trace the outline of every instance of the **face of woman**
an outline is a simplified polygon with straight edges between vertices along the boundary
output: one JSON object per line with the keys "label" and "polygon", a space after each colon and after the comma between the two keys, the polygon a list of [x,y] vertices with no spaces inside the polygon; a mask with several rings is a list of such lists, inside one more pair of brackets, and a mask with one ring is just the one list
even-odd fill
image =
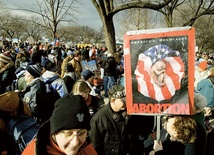
{"label": "face of woman", "polygon": [[169,118],[165,121],[164,125],[164,129],[167,130],[167,131],[170,135],[171,137],[169,138],[173,141],[177,140],[176,139],[176,131],[174,129],[174,125],[173,125],[175,121],[175,118]]}
{"label": "face of woman", "polygon": [[85,100],[89,99],[88,98],[89,93],[87,92],[83,92],[85,93],[80,93],[80,95],[82,95],[84,99]]}
{"label": "face of woman", "polygon": [[60,149],[66,153],[66,155],[76,155],[81,146],[85,143],[88,133],[86,129],[72,129],[70,130],[64,130],[56,134],[55,137],[56,142]]}

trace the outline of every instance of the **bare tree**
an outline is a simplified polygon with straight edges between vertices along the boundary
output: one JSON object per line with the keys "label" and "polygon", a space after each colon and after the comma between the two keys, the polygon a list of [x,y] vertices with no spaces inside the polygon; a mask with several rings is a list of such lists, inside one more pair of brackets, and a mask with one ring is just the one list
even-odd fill
{"label": "bare tree", "polygon": [[42,32],[44,35],[44,31],[45,32],[43,27],[42,27],[40,22],[39,24],[40,19],[39,21],[39,17],[32,16],[29,21],[28,19],[27,19],[23,26],[23,31],[25,31],[27,37],[31,36],[32,37],[37,41],[41,39]]}
{"label": "bare tree", "polygon": [[[103,35],[102,31],[104,30],[101,29],[98,31],[94,29],[93,29],[91,38],[92,37],[94,39],[95,43],[103,43]],[[89,41],[89,43],[90,43],[90,42]]]}
{"label": "bare tree", "polygon": [[202,17],[198,19],[197,20],[194,24],[195,27],[197,27],[196,43],[199,49],[199,51],[213,51],[214,43],[213,41],[214,35],[213,31],[214,27],[213,23],[214,19],[213,16],[205,16],[203,17]]}
{"label": "bare tree", "polygon": [[[200,17],[204,16],[205,15],[213,15],[214,13],[214,1],[212,0],[200,0],[196,1],[192,0],[189,0],[189,6],[190,10],[192,10],[191,14],[188,19],[183,25],[184,26],[192,26],[196,20]],[[186,13],[186,16],[184,13],[184,16],[188,17]]]}
{"label": "bare tree", "polygon": [[[157,10],[159,12],[165,17],[165,20],[167,24],[167,27],[172,27],[177,25],[179,23],[175,21],[180,21],[180,24],[182,24],[182,26],[192,26],[197,19],[205,15],[213,15],[214,13],[214,1],[212,0],[172,0],[172,1],[163,7]],[[175,16],[177,17],[179,18],[175,18]],[[173,16],[174,14],[174,18]]]}
{"label": "bare tree", "polygon": [[153,1],[145,1],[141,0],[135,1],[128,1],[124,2],[121,0],[91,0],[97,11],[102,21],[103,25],[103,31],[105,39],[106,44],[109,50],[109,51],[114,52],[116,51],[115,29],[114,27],[113,16],[117,13],[124,10],[132,8],[143,8],[148,9],[157,10],[163,7],[172,1],[173,0],[164,0],[163,2],[159,2],[159,0]]}
{"label": "bare tree", "polygon": [[133,8],[135,9],[130,9],[123,11],[123,17],[121,17],[122,19],[120,23],[122,24],[120,25],[124,27],[123,32],[124,30],[124,34],[126,31],[135,30],[140,30],[145,29],[154,28],[155,24],[155,21],[153,17],[152,19],[152,10],[146,9],[136,8],[138,9]]}
{"label": "bare tree", "polygon": [[44,22],[39,24],[44,27],[49,34],[51,34],[52,39],[53,38],[57,35],[57,29],[60,23],[65,22],[75,22],[75,18],[72,14],[72,11],[76,12],[75,11],[74,2],[77,2],[77,0],[36,0],[37,6],[38,6],[38,10],[32,10],[24,8],[16,9],[17,10],[21,10],[33,13],[41,17],[42,17],[43,21]]}
{"label": "bare tree", "polygon": [[[154,15],[156,11],[156,12],[157,19],[161,18],[164,20],[159,20],[159,24],[160,26],[160,21],[164,21],[161,23],[166,24],[166,27],[185,26],[193,26],[197,28],[196,39],[198,47],[199,45],[199,50],[202,49],[206,49],[211,47],[212,45],[212,41],[210,41],[213,36],[211,31],[213,23],[213,18],[211,18],[214,12],[214,1],[200,0],[194,1],[196,0],[172,0],[172,1],[163,7],[157,10],[155,10],[150,14]],[[126,10],[126,14],[125,18],[132,23],[136,23],[145,22],[143,21],[135,22],[130,19],[136,19],[137,13],[134,14],[129,17],[130,13],[129,15]],[[137,11],[139,9],[132,9]],[[204,27],[208,27],[205,30]],[[151,15],[150,18],[152,18]],[[153,27],[148,27],[151,28]]]}
{"label": "bare tree", "polygon": [[13,15],[9,13],[11,12],[6,12],[6,13],[0,16],[0,29],[4,31],[8,36],[11,40],[15,35],[19,38],[21,33],[23,33],[23,25],[22,21],[23,21],[21,17],[17,16],[13,16]]}

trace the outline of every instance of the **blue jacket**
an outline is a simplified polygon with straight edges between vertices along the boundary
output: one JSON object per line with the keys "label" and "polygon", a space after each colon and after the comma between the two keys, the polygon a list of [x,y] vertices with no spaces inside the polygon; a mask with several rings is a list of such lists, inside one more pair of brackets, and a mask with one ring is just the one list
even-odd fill
{"label": "blue jacket", "polygon": [[214,108],[214,86],[211,81],[214,81],[214,76],[211,76],[207,78],[200,81],[197,86],[197,91],[207,99],[207,106],[205,107],[209,107]]}
{"label": "blue jacket", "polygon": [[68,91],[64,81],[57,73],[50,71],[45,71],[42,76],[43,78],[45,83],[49,83],[50,82],[53,88],[57,91],[61,98],[68,94]]}

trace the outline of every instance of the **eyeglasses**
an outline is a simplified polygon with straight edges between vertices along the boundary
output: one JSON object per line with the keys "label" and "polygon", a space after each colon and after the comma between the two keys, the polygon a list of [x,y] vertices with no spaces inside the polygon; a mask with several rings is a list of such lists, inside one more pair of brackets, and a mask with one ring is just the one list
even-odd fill
{"label": "eyeglasses", "polygon": [[88,131],[86,130],[82,130],[78,131],[75,135],[74,131],[62,131],[61,133],[62,137],[66,139],[70,137],[71,137],[71,140],[73,140],[73,139],[76,135],[79,140],[83,140],[83,139],[87,138],[88,134]]}

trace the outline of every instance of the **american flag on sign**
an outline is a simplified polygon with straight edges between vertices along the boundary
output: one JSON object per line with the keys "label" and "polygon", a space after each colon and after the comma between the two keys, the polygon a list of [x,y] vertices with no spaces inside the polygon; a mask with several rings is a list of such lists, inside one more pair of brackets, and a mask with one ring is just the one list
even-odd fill
{"label": "american flag on sign", "polygon": [[[180,55],[179,51],[171,50],[168,46],[161,44],[151,47],[143,53],[139,54],[137,66],[136,70],[134,71],[134,75],[135,73],[138,84],[138,91],[142,94],[147,97],[149,97],[158,101],[168,100],[172,98],[172,97],[175,93],[176,90],[180,89],[181,85],[181,80],[184,76],[184,64],[181,58],[180,59]],[[154,64],[160,60],[165,63],[166,68],[165,69],[165,85],[160,87],[154,81],[151,75],[151,69],[153,65]]]}

